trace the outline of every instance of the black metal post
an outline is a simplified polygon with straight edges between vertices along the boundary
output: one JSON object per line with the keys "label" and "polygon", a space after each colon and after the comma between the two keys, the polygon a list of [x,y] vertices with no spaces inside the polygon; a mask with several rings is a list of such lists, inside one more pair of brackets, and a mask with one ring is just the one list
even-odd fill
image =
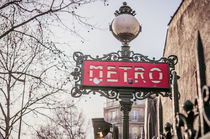
{"label": "black metal post", "polygon": [[119,130],[117,126],[113,125],[112,126],[113,130],[112,134],[112,138],[115,139],[119,139]]}
{"label": "black metal post", "polygon": [[[132,97],[133,99],[132,90],[121,89],[117,91],[119,91],[119,98],[121,99],[120,103],[121,107],[121,111],[123,111],[123,139],[129,139],[129,113],[131,110],[133,102],[131,101]],[[122,61],[129,61],[130,53],[130,46],[126,45],[125,45],[121,47],[121,53]]]}
{"label": "black metal post", "polygon": [[198,77],[199,75],[198,79],[199,77],[199,86],[200,90],[199,90],[201,93],[201,89],[205,84],[206,86],[206,68],[204,54],[203,46],[202,42],[199,31],[198,33],[197,42],[197,49],[196,54],[197,62],[196,66],[197,64]]}
{"label": "black metal post", "polygon": [[131,90],[120,90],[119,93],[119,98],[121,99],[120,102],[121,107],[121,111],[123,111],[123,139],[129,139],[129,113],[131,110],[133,102],[131,100],[133,97],[131,92],[129,91]]}
{"label": "black metal post", "polygon": [[163,119],[162,108],[162,104],[161,97],[158,97],[158,118],[157,116],[158,120],[158,137],[161,137],[163,134]]}
{"label": "black metal post", "polygon": [[[203,102],[202,97],[203,99],[202,92],[202,88],[205,84],[206,86],[206,67],[205,63],[204,54],[203,46],[200,34],[200,32],[198,32],[197,41],[197,47],[196,56],[197,64],[196,62],[197,68],[197,73],[198,77],[197,75],[198,91],[198,96],[199,100],[198,98],[199,103],[200,111],[199,110],[200,115],[204,115],[203,114],[202,108],[204,107],[202,100]],[[203,116],[198,117],[200,118],[201,134],[203,136],[205,132],[205,129],[207,129],[205,126]]]}
{"label": "black metal post", "polygon": [[172,95],[173,111],[173,124],[174,134],[175,138],[179,139],[183,138],[181,136],[181,131],[180,127],[177,127],[176,115],[179,113],[179,96],[178,85],[177,81],[178,77],[177,73],[175,71],[171,74],[173,75],[172,84]]}
{"label": "black metal post", "polygon": [[130,59],[129,60],[130,56],[130,52],[131,54],[130,50],[130,46],[126,45],[122,46],[121,47],[121,53],[122,61],[129,61]]}

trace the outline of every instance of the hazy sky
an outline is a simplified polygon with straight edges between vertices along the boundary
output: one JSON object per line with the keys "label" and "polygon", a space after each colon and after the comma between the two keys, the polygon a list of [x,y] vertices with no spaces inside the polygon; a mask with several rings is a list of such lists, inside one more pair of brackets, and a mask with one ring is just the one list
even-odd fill
{"label": "hazy sky", "polygon": [[[130,43],[131,49],[136,53],[140,53],[144,55],[149,56],[150,58],[154,57],[158,59],[162,56],[163,52],[168,24],[171,18],[175,12],[182,0],[124,0],[108,0],[106,4],[110,4],[106,7],[103,2],[96,2],[92,4],[84,6],[76,11],[86,18],[87,16],[90,22],[98,28],[92,30],[91,28],[81,27],[75,29],[85,39],[83,39],[65,34],[65,32],[61,32],[62,35],[57,38],[67,42],[71,42],[67,49],[68,53],[72,53],[72,55],[74,51],[80,51],[85,54],[89,54],[93,56],[99,55],[100,56],[111,52],[115,52],[121,49],[121,43],[113,37],[112,33],[109,30],[109,26],[114,17],[114,12],[119,9],[123,2],[126,1],[131,8],[135,10],[137,15],[135,16],[140,23],[142,27],[142,31],[137,38]],[[84,113],[87,120],[91,120],[91,118],[96,117],[103,117],[103,109],[105,101],[105,98],[98,96],[89,95],[81,98],[80,106]],[[88,133],[91,134],[87,139],[92,139],[93,132],[91,131]],[[90,125],[91,130],[93,125]]]}

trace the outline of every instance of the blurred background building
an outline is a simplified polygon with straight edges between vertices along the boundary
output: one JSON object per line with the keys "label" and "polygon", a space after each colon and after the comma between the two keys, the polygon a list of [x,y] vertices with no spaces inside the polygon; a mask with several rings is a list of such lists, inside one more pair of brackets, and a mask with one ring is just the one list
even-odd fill
{"label": "blurred background building", "polygon": [[[137,100],[136,102],[135,100],[132,106],[132,109],[129,116],[129,131],[130,135],[129,139],[142,139],[143,137],[144,118],[145,110],[145,101],[143,101]],[[106,121],[119,127],[119,139],[122,139],[122,135],[123,125],[122,121],[123,115],[120,109],[120,106],[119,101],[111,100],[112,99],[107,99],[106,102],[104,109],[104,117],[105,121]],[[106,139],[112,139],[112,134],[108,134],[105,138]]]}

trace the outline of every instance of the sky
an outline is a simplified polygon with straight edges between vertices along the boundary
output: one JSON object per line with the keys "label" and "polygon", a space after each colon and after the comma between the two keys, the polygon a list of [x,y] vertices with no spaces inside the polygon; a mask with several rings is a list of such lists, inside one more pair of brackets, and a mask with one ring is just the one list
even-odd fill
{"label": "sky", "polygon": [[[152,59],[153,57],[157,59],[162,58],[166,35],[169,21],[174,14],[181,2],[181,0],[112,0],[107,0],[106,4],[102,1],[97,2],[80,7],[76,12],[85,17],[87,17],[89,23],[94,25],[93,30],[92,27],[80,26],[75,23],[75,31],[81,36],[79,37],[74,35],[64,34],[67,32],[63,31],[58,33],[57,38],[58,39],[69,44],[66,49],[67,53],[73,54],[73,52],[78,51],[82,52],[83,54],[90,55],[94,57],[97,55],[100,57],[111,52],[116,52],[121,49],[121,44],[112,34],[109,30],[109,26],[114,18],[115,18],[114,14],[115,10],[118,10],[124,1],[126,1],[131,8],[136,11],[136,17],[142,27],[142,30],[136,39],[130,42],[131,51],[145,55]],[[105,105],[105,98],[98,95],[90,95],[81,97],[78,105],[83,112],[86,119],[91,122],[91,118],[98,118],[103,117],[103,108]],[[88,139],[92,139],[93,137],[92,125],[90,124],[88,129],[92,129],[88,133]],[[67,22],[73,19],[66,19]]]}

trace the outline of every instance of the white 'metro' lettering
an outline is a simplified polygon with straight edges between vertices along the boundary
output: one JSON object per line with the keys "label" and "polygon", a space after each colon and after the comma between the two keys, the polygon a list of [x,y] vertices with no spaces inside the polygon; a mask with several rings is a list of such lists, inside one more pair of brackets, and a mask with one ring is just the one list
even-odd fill
{"label": "white 'metro' lettering", "polygon": [[146,81],[144,79],[144,73],[145,69],[142,67],[135,67],[135,83],[138,83],[139,82],[138,77],[139,74],[141,78],[144,83],[146,83]]}
{"label": "white 'metro' lettering", "polygon": [[[149,77],[152,82],[155,83],[160,83],[163,78],[163,73],[160,71],[162,70],[156,67],[154,68],[152,68],[149,73]],[[154,80],[153,77],[152,71],[156,71],[154,70],[159,71],[159,80]]]}
{"label": "white 'metro' lettering", "polygon": [[102,81],[103,73],[102,69],[103,71],[103,66],[98,66],[90,65],[90,70],[89,77],[90,77],[89,81],[93,81],[93,70],[91,69],[100,69],[99,74],[99,78],[102,78],[98,80],[101,81]]}
{"label": "white 'metro' lettering", "polygon": [[126,67],[119,67],[119,69],[123,69],[124,71],[124,82],[127,82],[127,71],[128,69],[132,69],[132,67],[124,66]]}
{"label": "white 'metro' lettering", "polygon": [[107,71],[108,69],[107,74],[107,82],[118,82],[118,79],[111,79],[111,75],[113,74],[117,74],[117,72],[112,70],[116,69],[116,67],[114,66],[107,66]]}
{"label": "white 'metro' lettering", "polygon": [[[120,69],[124,70],[120,72],[116,70],[116,66],[107,66],[107,70],[106,81],[109,82],[120,82],[118,81],[122,79],[120,79],[119,76],[115,76],[120,73],[120,77],[122,73],[123,77],[123,82],[128,82],[128,73],[130,69],[131,71],[133,67],[131,66],[119,66],[119,70]],[[89,81],[95,81],[93,82],[97,84],[100,83],[102,80],[103,82],[103,67],[101,64],[100,66],[90,65],[89,77]],[[160,68],[154,67],[149,70],[149,80],[150,80],[154,83],[160,83],[162,81],[163,77],[163,73]],[[134,69],[134,73],[131,74],[133,74],[135,79],[134,82],[137,83],[141,80],[144,82],[142,83],[146,83],[145,74],[145,68],[141,67],[135,67]],[[155,71],[158,71],[159,73],[159,77],[158,79],[154,78],[153,72]],[[94,76],[94,72],[97,72],[98,76],[96,79],[96,77],[92,77]],[[95,71],[96,70],[98,71]]]}

